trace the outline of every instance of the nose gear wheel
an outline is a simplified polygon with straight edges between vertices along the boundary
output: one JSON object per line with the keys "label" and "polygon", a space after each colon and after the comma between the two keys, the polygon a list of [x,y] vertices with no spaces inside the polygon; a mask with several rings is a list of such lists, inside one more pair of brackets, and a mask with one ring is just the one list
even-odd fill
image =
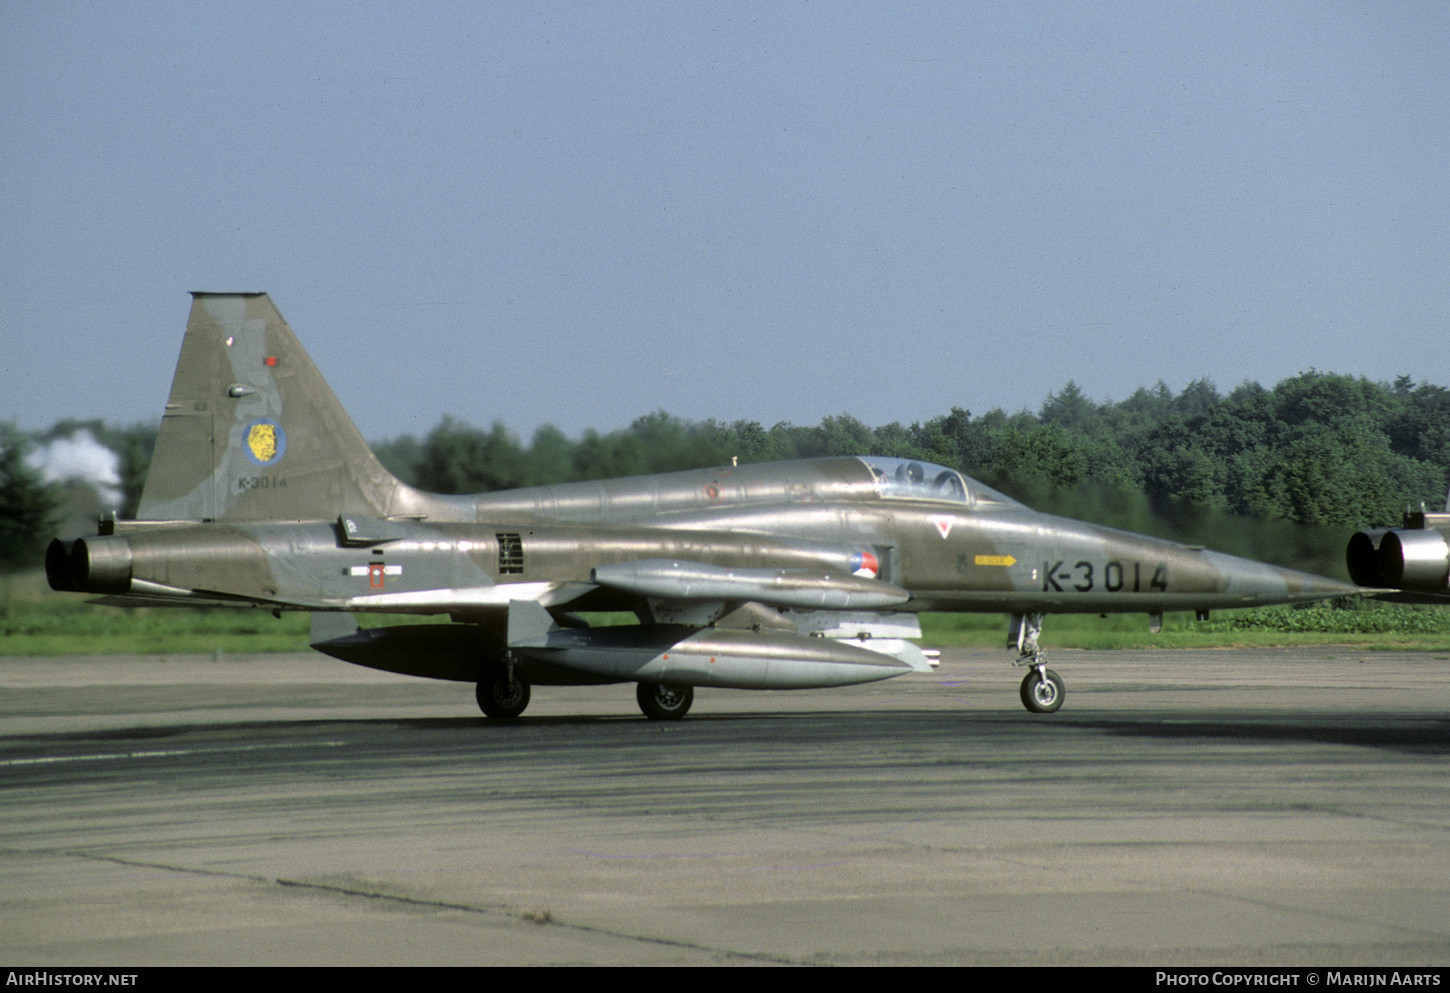
{"label": "nose gear wheel", "polygon": [[1024,706],[1033,713],[1052,713],[1057,711],[1061,706],[1065,697],[1065,686],[1057,674],[1043,665],[1039,665],[1030,671],[1021,684],[1020,696]]}

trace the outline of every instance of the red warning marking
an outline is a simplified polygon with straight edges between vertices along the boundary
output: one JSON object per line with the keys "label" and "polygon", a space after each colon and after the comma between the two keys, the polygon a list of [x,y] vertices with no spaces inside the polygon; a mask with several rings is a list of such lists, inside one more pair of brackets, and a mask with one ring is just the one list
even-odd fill
{"label": "red warning marking", "polygon": [[384,565],[381,563],[369,563],[369,588],[380,589],[384,588]]}
{"label": "red warning marking", "polygon": [[720,495],[719,489],[716,485],[712,484],[705,487],[705,494],[709,500],[713,500],[718,499]]}
{"label": "red warning marking", "polygon": [[268,356],[264,358],[264,365],[268,367],[274,367],[278,365],[278,358],[275,356]]}

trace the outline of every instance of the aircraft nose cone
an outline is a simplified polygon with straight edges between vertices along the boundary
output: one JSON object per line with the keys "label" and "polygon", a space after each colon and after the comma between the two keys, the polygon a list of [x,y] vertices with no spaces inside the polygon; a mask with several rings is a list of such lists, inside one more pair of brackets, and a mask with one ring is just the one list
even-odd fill
{"label": "aircraft nose cone", "polygon": [[1301,576],[1306,576],[1316,584],[1316,589],[1321,592],[1327,592],[1333,596],[1355,595],[1364,592],[1364,588],[1352,583],[1348,583],[1325,577],[1300,573]]}
{"label": "aircraft nose cone", "polygon": [[[1280,570],[1285,577],[1285,581],[1296,600],[1313,600],[1361,594],[1365,591],[1360,587],[1328,577],[1290,570]],[[1299,588],[1298,594],[1293,594],[1296,584]]]}
{"label": "aircraft nose cone", "polygon": [[1246,605],[1307,602],[1357,594],[1364,592],[1360,587],[1332,578],[1255,562],[1233,556],[1210,552],[1206,554],[1221,577],[1224,592],[1238,595]]}

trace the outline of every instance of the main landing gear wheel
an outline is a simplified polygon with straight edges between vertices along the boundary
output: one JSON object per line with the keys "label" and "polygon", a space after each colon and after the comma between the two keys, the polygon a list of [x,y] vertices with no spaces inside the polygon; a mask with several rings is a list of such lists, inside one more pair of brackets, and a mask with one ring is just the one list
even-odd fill
{"label": "main landing gear wheel", "polygon": [[1022,682],[1020,693],[1022,702],[1028,710],[1034,713],[1054,713],[1061,707],[1065,697],[1065,687],[1059,676],[1051,670],[1041,667],[1029,672]]}
{"label": "main landing gear wheel", "polygon": [[693,688],[688,686],[669,686],[656,683],[640,682],[637,687],[637,698],[639,705],[645,716],[653,720],[677,720],[684,717],[690,708],[693,700]]}
{"label": "main landing gear wheel", "polygon": [[524,711],[528,704],[531,695],[529,683],[518,676],[503,671],[486,677],[477,684],[477,701],[483,713],[490,718],[516,718]]}

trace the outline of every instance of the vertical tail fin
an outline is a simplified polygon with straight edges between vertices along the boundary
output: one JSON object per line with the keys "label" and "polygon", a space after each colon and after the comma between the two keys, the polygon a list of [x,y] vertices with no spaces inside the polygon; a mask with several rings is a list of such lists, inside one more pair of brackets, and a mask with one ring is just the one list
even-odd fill
{"label": "vertical tail fin", "polygon": [[381,466],[267,294],[194,293],[188,326],[138,512],[138,519],[232,520],[236,521],[334,519],[344,512],[385,518],[401,484]]}

